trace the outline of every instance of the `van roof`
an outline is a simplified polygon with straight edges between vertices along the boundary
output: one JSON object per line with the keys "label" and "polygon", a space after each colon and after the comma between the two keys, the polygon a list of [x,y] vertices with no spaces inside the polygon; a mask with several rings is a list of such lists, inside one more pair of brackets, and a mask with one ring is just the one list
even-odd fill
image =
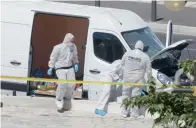
{"label": "van roof", "polygon": [[[46,1],[42,0],[30,1],[23,1],[19,0],[21,1],[1,1],[1,4],[4,5],[18,7],[16,8],[21,7],[26,9],[41,12],[45,12],[54,14],[69,15],[73,16],[89,18],[90,22],[89,27],[99,29],[104,29],[118,31],[126,31],[138,29],[143,28],[147,26],[143,19],[133,12],[129,11],[130,10],[118,9],[110,8],[98,7],[83,5],[71,4],[67,3],[55,2]],[[3,9],[2,12],[4,12]]]}

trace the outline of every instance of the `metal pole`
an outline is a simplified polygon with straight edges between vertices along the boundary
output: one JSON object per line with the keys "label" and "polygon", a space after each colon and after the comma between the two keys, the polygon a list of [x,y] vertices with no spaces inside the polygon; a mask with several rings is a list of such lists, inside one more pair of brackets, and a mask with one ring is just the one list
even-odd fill
{"label": "metal pole", "polygon": [[152,0],[151,5],[151,21],[156,22],[157,20],[157,1],[156,0]]}
{"label": "metal pole", "polygon": [[100,0],[95,0],[95,6],[100,7]]}
{"label": "metal pole", "polygon": [[194,62],[194,84],[193,89],[194,93],[193,91],[194,101],[194,108],[196,112],[196,62]]}

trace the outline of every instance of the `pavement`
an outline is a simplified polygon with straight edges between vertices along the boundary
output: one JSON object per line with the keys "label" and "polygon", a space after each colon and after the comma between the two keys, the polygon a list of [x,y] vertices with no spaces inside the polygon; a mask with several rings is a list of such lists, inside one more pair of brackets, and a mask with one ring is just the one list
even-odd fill
{"label": "pavement", "polygon": [[118,115],[112,114],[105,117],[96,116],[95,114],[87,112],[81,111],[70,111],[63,113],[57,113],[55,109],[34,108],[20,107],[4,107],[6,108],[1,108],[1,124],[2,128],[78,128],[82,127],[89,128],[131,128],[129,127],[138,128],[151,128],[152,126],[152,121],[140,121],[120,118]]}
{"label": "pavement", "polygon": [[[38,97],[20,96],[1,96],[1,99],[5,106],[9,107],[10,106],[16,106],[32,108],[43,108],[56,109],[55,100],[53,97]],[[72,110],[75,111],[84,111],[94,113],[95,108],[97,104],[97,101],[93,100],[72,100]],[[119,114],[120,112],[120,108],[121,104],[117,104],[116,102],[111,102],[108,107],[108,113],[111,114]]]}
{"label": "pavement", "polygon": [[[61,128],[65,127],[74,128],[82,127],[91,128],[122,128],[122,127],[126,128],[130,127],[137,128],[151,128],[153,124],[152,118],[145,118],[145,120],[138,120],[127,118],[120,117],[117,108],[120,106],[113,103],[109,105],[109,110],[110,110],[106,116],[102,117],[94,114],[94,110],[96,103],[95,101],[75,100],[72,101],[72,110],[62,113],[58,113],[55,106],[53,98],[37,97],[14,96],[16,97],[10,96],[1,96],[1,102],[3,102],[3,106],[1,109],[1,124],[2,128],[13,128],[11,127],[20,128],[44,128],[42,127],[49,128],[57,128],[55,127]],[[156,128],[160,128],[160,126],[156,126]]]}

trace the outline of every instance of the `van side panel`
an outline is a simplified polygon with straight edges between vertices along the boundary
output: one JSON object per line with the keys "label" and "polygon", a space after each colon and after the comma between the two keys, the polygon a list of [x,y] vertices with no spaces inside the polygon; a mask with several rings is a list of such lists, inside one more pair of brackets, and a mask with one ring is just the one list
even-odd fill
{"label": "van side panel", "polygon": [[2,10],[1,17],[1,22],[15,23],[16,24],[30,25],[32,24],[33,12],[31,12],[30,8],[26,8],[25,5],[21,6],[13,5],[5,4],[8,3],[4,1],[3,3],[2,1],[1,8],[1,12]]}
{"label": "van side panel", "polygon": [[[33,17],[34,13],[29,10],[22,8],[20,8],[13,6],[2,5],[2,16],[1,23],[2,27],[1,30],[2,34],[1,45],[2,48],[1,55],[2,60],[1,65],[1,75],[8,76],[14,76],[27,77],[28,75],[28,68],[29,54],[30,40],[32,27]],[[27,91],[27,81],[25,80],[17,80],[1,79],[1,89],[15,90],[20,91]]]}

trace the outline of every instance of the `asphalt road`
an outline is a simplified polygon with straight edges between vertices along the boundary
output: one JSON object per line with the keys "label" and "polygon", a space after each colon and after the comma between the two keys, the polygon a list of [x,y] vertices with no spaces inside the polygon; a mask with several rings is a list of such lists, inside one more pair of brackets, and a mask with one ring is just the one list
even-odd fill
{"label": "asphalt road", "polygon": [[[175,42],[186,39],[191,39],[195,40],[195,43],[194,43],[190,45],[182,51],[182,59],[186,59],[190,58],[193,59],[191,58],[196,58],[196,36],[182,35],[178,34],[174,34],[173,37],[173,42]],[[164,33],[159,33],[155,32],[157,36],[161,41],[165,46],[166,38],[166,34]]]}
{"label": "asphalt road", "polygon": [[[192,26],[196,27],[196,8],[187,8],[189,7],[182,9],[184,10],[176,11],[178,12],[168,10],[164,5],[157,5],[157,18],[163,18],[160,22],[167,22],[170,20],[174,21],[173,22],[173,24],[175,24],[187,26]],[[126,9],[130,10],[134,12],[140,16],[146,21],[150,21],[151,19],[151,4],[149,3],[141,3],[125,1],[113,1],[111,2],[107,1],[108,2],[104,1],[105,2],[101,2],[101,6],[106,7],[110,7],[117,8]]]}
{"label": "asphalt road", "polygon": [[[164,5],[158,5],[157,3],[157,19],[163,18],[158,22],[162,23],[161,22],[167,23],[170,20],[174,21],[173,22],[173,24],[180,25],[188,26],[192,26],[196,27],[196,8],[189,8],[187,7],[177,12],[168,10]],[[142,3],[126,1],[101,1],[101,7],[107,7],[114,8],[125,9],[130,10],[134,12],[140,16],[146,21],[150,21],[151,19],[151,4],[149,3]],[[66,1],[66,3],[71,3],[87,5],[95,6],[95,2],[93,1]]]}

